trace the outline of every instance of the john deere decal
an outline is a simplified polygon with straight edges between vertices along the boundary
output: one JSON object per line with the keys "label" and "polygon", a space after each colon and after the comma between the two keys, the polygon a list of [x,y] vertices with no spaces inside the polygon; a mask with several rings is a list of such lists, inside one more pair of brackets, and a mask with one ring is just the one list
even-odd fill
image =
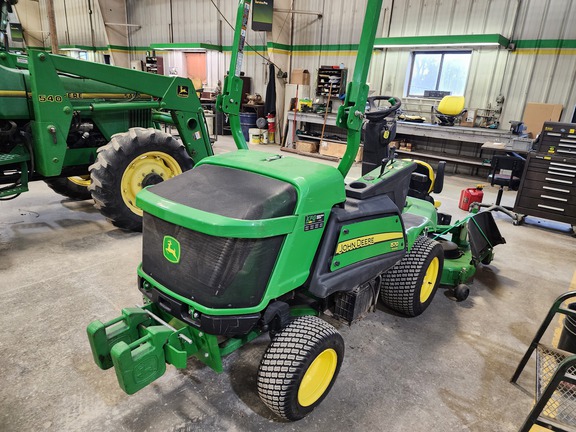
{"label": "john deere decal", "polygon": [[[394,240],[400,240],[404,237],[401,232],[394,232],[390,233],[381,233],[357,238],[339,243],[336,250],[335,254],[338,255],[379,243]],[[399,242],[391,242],[390,246],[393,250],[399,247]]]}
{"label": "john deere decal", "polygon": [[189,95],[189,90],[188,86],[179,85],[178,88],[178,96],[180,97],[187,98]]}
{"label": "john deere decal", "polygon": [[181,250],[180,249],[180,243],[174,237],[168,236],[164,236],[163,243],[163,254],[166,259],[170,262],[175,264],[179,263]]}

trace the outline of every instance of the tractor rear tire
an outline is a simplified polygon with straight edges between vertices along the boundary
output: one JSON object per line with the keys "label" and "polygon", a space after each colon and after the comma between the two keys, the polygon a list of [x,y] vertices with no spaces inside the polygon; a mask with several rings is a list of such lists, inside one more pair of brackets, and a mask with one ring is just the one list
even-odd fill
{"label": "tractor rear tire", "polygon": [[162,182],[192,168],[193,162],[182,143],[171,135],[152,128],[132,128],[127,132],[114,135],[108,144],[99,148],[95,163],[89,167],[92,182],[89,188],[95,201],[95,205],[100,211],[111,223],[120,228],[135,231],[142,231],[142,210],[137,207],[135,203],[136,194],[144,187]]}
{"label": "tractor rear tire", "polygon": [[344,355],[344,343],[342,337],[334,327],[316,316],[297,317],[275,336],[264,354],[259,368],[257,381],[259,397],[275,413],[282,418],[292,421],[301,419],[310,413],[328,394],[338,375]]}
{"label": "tractor rear tire", "polygon": [[384,305],[406,316],[414,317],[423,313],[431,303],[440,283],[444,260],[443,249],[441,244],[422,235],[415,242],[409,253],[398,263],[383,275],[381,285],[381,299]]}
{"label": "tractor rear tire", "polygon": [[88,188],[90,184],[90,179],[88,175],[84,176],[66,177],[44,179],[44,182],[53,190],[59,194],[67,197],[73,200],[86,200],[92,198],[91,193]]}

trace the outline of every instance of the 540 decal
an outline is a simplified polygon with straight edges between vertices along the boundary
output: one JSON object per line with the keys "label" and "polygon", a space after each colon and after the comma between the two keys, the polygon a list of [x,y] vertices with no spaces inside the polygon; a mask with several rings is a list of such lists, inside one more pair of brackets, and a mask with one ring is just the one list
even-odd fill
{"label": "540 decal", "polygon": [[39,102],[54,102],[59,103],[63,102],[63,97],[60,95],[38,95],[38,98]]}

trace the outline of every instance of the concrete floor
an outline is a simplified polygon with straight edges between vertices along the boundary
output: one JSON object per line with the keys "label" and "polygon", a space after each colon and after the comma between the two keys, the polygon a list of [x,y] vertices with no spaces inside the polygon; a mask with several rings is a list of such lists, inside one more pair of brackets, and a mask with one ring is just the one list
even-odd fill
{"label": "concrete floor", "polygon": [[[533,225],[513,226],[509,219],[496,213],[497,224],[508,244],[499,246],[493,264],[479,268],[468,299],[460,304],[449,300],[441,289],[428,310],[418,318],[402,318],[381,308],[352,326],[338,325],[346,344],[346,354],[341,372],[329,396],[311,415],[297,423],[280,422],[260,401],[256,389],[256,371],[269,339],[267,335],[225,358],[225,373],[217,374],[193,360],[185,371],[169,367],[164,377],[131,397],[120,391],[113,371],[100,371],[93,362],[84,329],[94,319],[108,320],[116,316],[122,308],[142,301],[135,285],[135,271],[141,255],[141,235],[115,229],[88,202],[73,202],[58,196],[42,183],[33,183],[29,192],[14,200],[0,203],[0,272],[3,289],[0,305],[0,377],[0,431],[48,430],[53,431],[335,431],[517,431],[531,408],[535,369],[532,361],[519,381],[523,389],[508,383],[511,375],[553,300],[561,293],[575,288],[576,240],[564,232]],[[461,189],[473,186],[482,179],[448,176],[441,196],[442,209],[458,219],[466,215],[456,207]],[[493,202],[496,189],[486,188],[485,202]],[[214,148],[227,152],[229,140],[220,140]],[[514,192],[505,193],[505,203],[513,203]],[[272,146],[259,146],[268,151],[279,151]]]}

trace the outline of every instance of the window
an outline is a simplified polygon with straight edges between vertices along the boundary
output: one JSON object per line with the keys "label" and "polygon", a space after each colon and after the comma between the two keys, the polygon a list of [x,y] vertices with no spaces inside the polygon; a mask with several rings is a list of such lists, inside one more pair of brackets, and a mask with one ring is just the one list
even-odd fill
{"label": "window", "polygon": [[469,70],[471,55],[471,51],[449,51],[445,52],[414,52],[412,62],[408,87],[407,96],[422,97],[426,90],[443,91],[448,91],[453,95],[463,95],[464,93]]}

